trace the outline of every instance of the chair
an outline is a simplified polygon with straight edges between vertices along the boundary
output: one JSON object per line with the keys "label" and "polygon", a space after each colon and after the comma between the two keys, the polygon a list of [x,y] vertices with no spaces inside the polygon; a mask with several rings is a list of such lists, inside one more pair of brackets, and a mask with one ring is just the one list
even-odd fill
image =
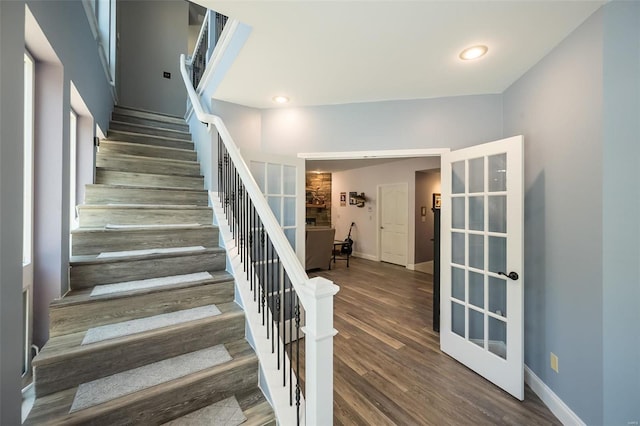
{"label": "chair", "polygon": [[322,268],[330,268],[332,257],[333,244],[335,235],[335,228],[307,227],[305,234],[305,269],[308,270]]}

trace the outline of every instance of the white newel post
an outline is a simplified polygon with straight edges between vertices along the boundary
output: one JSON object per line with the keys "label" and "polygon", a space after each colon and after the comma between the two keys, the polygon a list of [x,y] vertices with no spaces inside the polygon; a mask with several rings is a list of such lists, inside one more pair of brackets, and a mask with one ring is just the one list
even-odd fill
{"label": "white newel post", "polygon": [[333,421],[333,337],[338,333],[333,327],[333,296],[339,291],[339,287],[327,279],[320,277],[315,277],[306,282],[303,290],[305,302],[305,326],[303,330],[305,334],[305,405],[305,425],[319,426],[331,425]]}

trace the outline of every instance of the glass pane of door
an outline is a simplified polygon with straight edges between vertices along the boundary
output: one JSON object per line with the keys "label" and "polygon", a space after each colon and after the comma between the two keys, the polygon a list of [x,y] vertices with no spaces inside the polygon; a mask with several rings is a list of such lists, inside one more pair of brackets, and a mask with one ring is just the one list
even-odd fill
{"label": "glass pane of door", "polygon": [[468,341],[501,358],[506,359],[506,338],[507,312],[506,281],[496,274],[507,269],[507,243],[506,232],[507,222],[506,181],[506,154],[500,154],[454,162],[451,166],[451,229],[456,231],[451,233],[451,264],[456,266],[451,268],[451,309],[452,331]]}

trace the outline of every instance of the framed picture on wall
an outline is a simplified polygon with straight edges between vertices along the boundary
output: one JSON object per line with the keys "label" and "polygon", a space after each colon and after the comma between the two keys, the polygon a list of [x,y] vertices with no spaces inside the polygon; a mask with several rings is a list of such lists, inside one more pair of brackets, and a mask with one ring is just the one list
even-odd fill
{"label": "framed picture on wall", "polygon": [[432,198],[432,204],[434,209],[440,209],[441,207],[441,194],[439,193],[433,193]]}
{"label": "framed picture on wall", "polygon": [[345,205],[346,207],[346,192],[341,192],[340,195],[340,206],[344,207]]}
{"label": "framed picture on wall", "polygon": [[349,204],[352,205],[356,205],[357,203],[357,198],[356,200],[357,194],[357,192],[349,192]]}

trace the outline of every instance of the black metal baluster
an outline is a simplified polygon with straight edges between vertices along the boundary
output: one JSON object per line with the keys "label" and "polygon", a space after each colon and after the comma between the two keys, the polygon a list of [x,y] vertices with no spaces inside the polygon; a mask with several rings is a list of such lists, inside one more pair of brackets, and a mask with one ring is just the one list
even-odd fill
{"label": "black metal baluster", "polygon": [[295,392],[296,394],[297,420],[297,424],[300,424],[300,362],[300,352],[299,348],[300,344],[300,337],[299,333],[300,329],[300,313],[299,300],[296,294],[295,296],[291,295],[296,299],[294,315],[295,315],[296,341],[296,388]]}
{"label": "black metal baluster", "polygon": [[281,343],[280,322],[280,315],[281,297],[280,288],[281,290],[280,281],[280,271],[281,265],[279,255],[277,259],[276,280],[276,291],[274,296],[275,298],[275,313],[277,332],[277,340],[276,344],[277,350],[277,369],[280,370],[280,347]]}
{"label": "black metal baluster", "polygon": [[261,298],[261,312],[259,308],[259,310],[262,314],[262,325],[265,326],[265,305],[266,299],[265,295],[266,267],[266,255],[265,236],[265,232],[264,225],[261,221],[260,236],[261,264],[260,273],[260,280],[262,293]]}
{"label": "black metal baluster", "polygon": [[[291,317],[287,320],[289,320],[289,355],[290,365],[289,378],[290,400],[290,406],[293,405],[293,384],[292,380],[293,372],[293,318]],[[288,294],[289,300],[289,316],[293,313],[293,297],[290,286]]]}
{"label": "black metal baluster", "polygon": [[271,297],[271,282],[270,278],[271,268],[271,259],[270,244],[270,240],[267,235],[265,247],[266,251],[266,272],[265,285],[267,294],[266,301],[266,317],[267,339],[271,338],[270,337],[269,314],[271,305],[270,301]]}

